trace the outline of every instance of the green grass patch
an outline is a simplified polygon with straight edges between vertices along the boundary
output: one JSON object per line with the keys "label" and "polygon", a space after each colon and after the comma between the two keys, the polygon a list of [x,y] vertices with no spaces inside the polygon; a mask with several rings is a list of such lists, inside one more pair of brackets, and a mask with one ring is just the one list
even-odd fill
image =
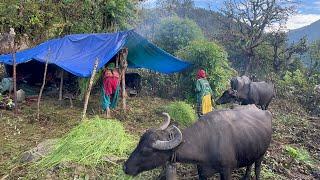
{"label": "green grass patch", "polygon": [[191,125],[192,123],[196,121],[197,117],[195,111],[190,104],[185,103],[187,102],[181,101],[177,101],[172,103],[171,103],[167,106],[164,107],[164,111],[166,111],[171,117],[174,121],[180,123],[178,124],[184,127]]}
{"label": "green grass patch", "polygon": [[[261,175],[262,179],[269,180],[273,180],[275,179],[280,180],[287,179],[277,174],[270,169],[268,168],[264,165],[262,165],[261,171]],[[255,171],[252,171],[252,174],[254,174],[253,172]]]}
{"label": "green grass patch", "polygon": [[308,151],[303,148],[297,148],[287,145],[286,147],[285,145],[285,150],[291,158],[295,159],[306,164],[312,165],[313,163],[314,165],[314,161],[313,159],[310,155]]}
{"label": "green grass patch", "polygon": [[299,117],[295,115],[289,114],[281,114],[275,117],[276,121],[275,119],[275,124],[279,125],[284,124],[282,125],[290,126],[290,127],[295,125],[304,126],[302,127],[307,127],[309,124],[307,120],[306,122],[306,120]]}
{"label": "green grass patch", "polygon": [[135,142],[134,138],[126,133],[122,123],[116,120],[107,119],[101,119],[98,117],[93,118],[93,119],[83,122],[79,125],[71,130],[66,136],[59,140],[55,148],[52,153],[45,157],[37,163],[41,169],[46,169],[51,168],[60,163],[64,162],[68,162],[77,163],[83,165],[95,166],[102,162],[103,157],[126,157],[131,151],[135,146]]}

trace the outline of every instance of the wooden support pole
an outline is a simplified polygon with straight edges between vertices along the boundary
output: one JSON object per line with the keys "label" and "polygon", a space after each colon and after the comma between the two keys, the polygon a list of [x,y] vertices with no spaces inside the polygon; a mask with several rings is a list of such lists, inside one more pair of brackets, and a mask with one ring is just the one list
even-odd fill
{"label": "wooden support pole", "polygon": [[116,62],[115,68],[118,69],[119,69],[119,63],[120,55],[118,54],[117,53]]}
{"label": "wooden support pole", "polygon": [[93,83],[97,68],[99,61],[99,59],[97,58],[94,65],[90,80],[89,82],[89,86],[86,93],[85,98],[84,106],[82,116],[82,120],[86,118],[86,113],[89,99]]}
{"label": "wooden support pole", "polygon": [[46,60],[44,72],[42,85],[38,96],[37,105],[37,119],[40,120],[40,103],[42,95],[46,81],[47,70],[49,59],[50,50],[49,48]]}
{"label": "wooden support pole", "polygon": [[63,80],[64,76],[63,78],[64,74],[62,68],[61,70],[60,77],[61,75],[60,80],[59,95],[59,101],[61,102],[62,101],[63,89],[63,82],[64,78]]}
{"label": "wooden support pole", "polygon": [[127,68],[128,65],[127,62],[128,49],[126,48],[122,50],[121,53],[120,57],[121,57],[120,61],[121,67],[121,78],[122,94],[121,92],[122,96],[122,107],[125,111],[127,107],[126,104],[126,98],[127,94],[126,96],[125,80],[125,75]]}
{"label": "wooden support pole", "polygon": [[14,94],[13,92],[14,96],[13,94],[14,98],[14,113],[16,116],[18,108],[17,97],[17,93],[16,78],[16,57],[15,50],[14,48],[13,57],[13,88]]}

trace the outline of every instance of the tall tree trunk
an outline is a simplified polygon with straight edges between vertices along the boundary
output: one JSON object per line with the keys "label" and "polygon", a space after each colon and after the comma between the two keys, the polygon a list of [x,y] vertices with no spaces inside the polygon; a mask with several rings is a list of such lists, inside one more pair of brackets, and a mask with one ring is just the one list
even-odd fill
{"label": "tall tree trunk", "polygon": [[247,75],[248,76],[251,70],[252,62],[254,57],[253,54],[249,53],[251,54],[248,54],[248,59],[246,64],[245,69],[244,75]]}
{"label": "tall tree trunk", "polygon": [[273,63],[273,68],[276,73],[278,73],[280,70],[280,66],[281,64],[278,53],[278,48],[279,44],[277,44],[279,43],[275,44],[273,50],[274,48]]}

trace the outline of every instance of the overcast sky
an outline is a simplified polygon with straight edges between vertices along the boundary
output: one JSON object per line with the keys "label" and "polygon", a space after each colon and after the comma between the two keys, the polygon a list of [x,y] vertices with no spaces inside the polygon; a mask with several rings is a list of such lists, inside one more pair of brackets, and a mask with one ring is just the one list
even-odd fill
{"label": "overcast sky", "polygon": [[[320,0],[300,0],[300,2],[298,6],[298,12],[290,17],[287,23],[287,28],[291,30],[299,28],[310,24],[320,19]],[[222,7],[223,3],[224,0],[194,0],[196,6],[205,8],[213,10],[216,10]],[[146,6],[154,6],[157,0],[148,0],[145,3]]]}

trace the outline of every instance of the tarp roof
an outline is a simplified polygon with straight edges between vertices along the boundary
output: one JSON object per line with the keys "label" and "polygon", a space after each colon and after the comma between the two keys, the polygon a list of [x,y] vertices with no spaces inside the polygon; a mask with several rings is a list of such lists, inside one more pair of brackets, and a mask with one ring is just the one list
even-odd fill
{"label": "tarp roof", "polygon": [[[50,40],[32,48],[25,50],[16,53],[16,63],[18,64],[34,60],[45,63],[47,58],[50,64],[54,64],[77,76],[83,77],[87,77],[91,75],[96,58],[99,58],[99,62],[98,69],[102,68],[122,47],[127,47],[129,52],[128,59],[129,67],[145,68],[164,73],[172,73],[181,71],[188,67],[190,63],[181,60],[173,56],[159,48],[132,30],[114,33],[82,34],[68,35],[64,37]],[[0,55],[0,63],[12,65],[12,54],[7,54],[5,55]]]}

